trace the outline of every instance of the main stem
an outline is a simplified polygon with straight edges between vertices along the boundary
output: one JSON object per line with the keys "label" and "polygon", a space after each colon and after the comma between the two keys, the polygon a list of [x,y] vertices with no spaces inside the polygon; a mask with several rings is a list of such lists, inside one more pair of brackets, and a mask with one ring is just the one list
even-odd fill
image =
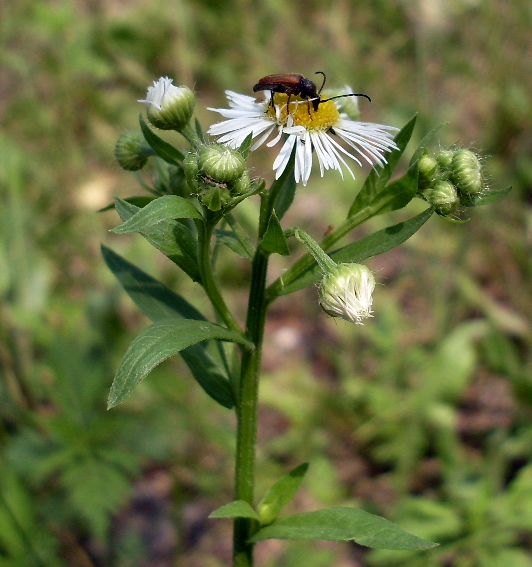
{"label": "main stem", "polygon": [[[237,439],[235,477],[235,496],[237,500],[243,500],[254,506],[255,457],[257,429],[258,395],[263,337],[267,310],[267,302],[265,298],[265,291],[268,257],[259,247],[256,252],[253,261],[246,330],[255,347],[255,351],[245,351],[242,357],[241,381],[237,406]],[[255,522],[247,518],[236,518],[234,524],[234,567],[253,567],[253,545],[247,542],[255,526]]]}

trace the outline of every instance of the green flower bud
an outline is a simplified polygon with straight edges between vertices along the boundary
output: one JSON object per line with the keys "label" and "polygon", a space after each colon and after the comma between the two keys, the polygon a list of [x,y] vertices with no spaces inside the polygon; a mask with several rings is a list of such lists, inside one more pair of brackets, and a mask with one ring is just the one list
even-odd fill
{"label": "green flower bud", "polygon": [[218,211],[227,205],[232,198],[230,189],[227,186],[227,184],[217,184],[214,180],[209,179],[205,176],[201,176],[199,184],[200,190],[198,197],[199,201],[207,208],[212,211]]}
{"label": "green flower bud", "polygon": [[438,171],[438,164],[435,158],[426,154],[419,159],[418,163],[419,175],[418,182],[420,188],[425,188],[430,186],[434,182],[436,175]]}
{"label": "green flower bud", "polygon": [[130,171],[134,171],[142,169],[146,163],[149,156],[155,154],[146,142],[142,134],[137,131],[129,131],[123,133],[116,142],[115,149],[115,156],[120,166],[124,169]]}
{"label": "green flower bud", "polygon": [[251,184],[251,180],[249,174],[246,169],[241,176],[231,185],[231,195],[236,196],[241,195],[245,193],[249,190]]}
{"label": "green flower bud", "polygon": [[477,155],[469,149],[460,149],[454,156],[452,162],[452,173],[451,177],[457,188],[463,193],[467,195],[475,195],[481,192],[484,186],[481,163]]}
{"label": "green flower bud", "polygon": [[444,180],[440,180],[435,183],[434,186],[423,191],[423,197],[430,203],[436,206],[436,211],[440,214],[444,216],[450,215],[456,211],[460,204],[460,201],[457,190],[451,182]]}
{"label": "green flower bud", "polygon": [[337,265],[324,276],[319,289],[319,299],[322,309],[328,314],[358,324],[362,324],[362,320],[371,316],[372,295],[375,285],[375,279],[371,271],[364,265],[353,263],[342,263]]}
{"label": "green flower bud", "polygon": [[193,151],[189,151],[186,155],[183,161],[183,167],[186,181],[191,191],[195,192],[199,191],[198,176],[199,171],[198,158],[198,154]]}
{"label": "green flower bud", "polygon": [[163,130],[181,130],[187,125],[192,116],[195,104],[195,95],[188,87],[184,86],[177,87],[172,84],[173,80],[166,77],[154,82],[153,86],[148,87],[147,99],[138,101],[147,103],[147,115],[150,122],[155,126]]}
{"label": "green flower bud", "polygon": [[436,155],[436,159],[439,165],[444,169],[449,170],[451,167],[452,162],[454,153],[452,150],[442,150]]}
{"label": "green flower bud", "polygon": [[226,183],[235,181],[244,174],[245,166],[245,159],[239,152],[219,143],[205,146],[200,150],[198,162],[200,173],[206,175],[210,178],[220,183]]}

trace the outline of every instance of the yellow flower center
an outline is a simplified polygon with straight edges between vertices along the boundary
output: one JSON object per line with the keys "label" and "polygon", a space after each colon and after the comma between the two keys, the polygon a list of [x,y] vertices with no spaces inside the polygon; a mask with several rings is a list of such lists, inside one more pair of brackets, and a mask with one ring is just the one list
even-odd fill
{"label": "yellow flower center", "polygon": [[[278,116],[276,113],[276,109],[269,104],[267,113],[271,118],[284,126],[288,125],[301,126],[308,130],[327,130],[335,126],[338,122],[340,117],[339,112],[333,101],[320,102],[317,112],[314,109],[312,101],[298,96],[290,96],[289,110],[287,109],[288,95],[283,93],[274,93],[274,105],[280,109]],[[288,124],[288,115],[292,118],[294,124]]]}

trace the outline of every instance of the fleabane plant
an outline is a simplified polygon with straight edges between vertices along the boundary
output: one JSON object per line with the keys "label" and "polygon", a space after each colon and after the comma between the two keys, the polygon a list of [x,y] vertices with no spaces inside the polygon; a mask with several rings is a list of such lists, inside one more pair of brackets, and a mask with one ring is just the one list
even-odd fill
{"label": "fleabane plant", "polygon": [[[488,189],[481,159],[471,150],[455,146],[433,152],[428,149],[437,129],[427,135],[411,158],[406,173],[392,180],[393,173],[413,133],[415,116],[402,129],[358,121],[359,107],[347,88],[333,91],[343,98],[311,100],[297,93],[266,92],[264,100],[228,91],[229,109],[211,109],[228,119],[210,126],[207,133],[216,138],[207,140],[198,121],[192,121],[196,95],[186,86],[176,87],[167,76],[150,85],[144,102],[149,124],[140,116],[140,131],[123,133],[114,152],[122,168],[138,172],[152,159],[155,172],[151,184],[139,177],[150,195],[116,200],[114,206],[123,223],[112,230],[117,234],[139,233],[203,289],[216,317],[214,322],[204,315],[204,306],[194,305],[111,250],[103,246],[104,259],[133,300],[153,324],[139,334],[127,350],[112,385],[108,404],[110,409],[124,400],[155,366],[179,352],[199,386],[217,403],[237,414],[234,500],[212,512],[211,517],[234,520],[234,567],[252,567],[254,546],[265,538],[352,541],[367,547],[408,550],[427,549],[436,545],[408,533],[387,520],[355,508],[344,507],[285,515],[281,513],[298,489],[308,468],[306,463],[288,472],[263,495],[255,495],[255,461],[262,344],[268,309],[277,298],[318,283],[317,298],[326,315],[357,324],[369,323],[372,316],[378,317],[378,306],[373,306],[374,276],[362,262],[405,242],[435,213],[453,220],[467,208],[494,202],[510,191]],[[342,179],[345,171],[355,177],[353,169],[364,162],[374,166],[354,200],[346,208],[346,219],[319,243],[300,227],[283,227],[282,219],[296,197],[296,189],[311,179],[316,162],[321,176],[331,169]],[[251,263],[247,315],[244,324],[232,312],[219,285],[214,240]],[[415,196],[428,202],[425,210],[396,224],[337,248],[336,243],[371,217],[406,207]],[[248,161],[250,152],[264,145],[281,147],[272,165],[275,179],[268,189],[263,179],[251,176]],[[276,280],[267,285],[268,261],[273,254],[291,256],[288,240],[293,238],[307,251]],[[239,203],[253,195],[259,195],[260,203],[255,230],[249,233],[239,222]],[[189,149],[184,153],[159,137],[153,128],[175,131],[186,140]]]}

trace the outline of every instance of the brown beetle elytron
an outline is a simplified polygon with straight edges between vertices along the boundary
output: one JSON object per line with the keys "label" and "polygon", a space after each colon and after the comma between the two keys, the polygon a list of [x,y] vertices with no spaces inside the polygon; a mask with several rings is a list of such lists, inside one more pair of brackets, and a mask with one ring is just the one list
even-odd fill
{"label": "brown beetle elytron", "polygon": [[323,75],[323,83],[318,91],[314,82],[300,74],[292,73],[269,75],[261,78],[253,88],[254,92],[266,90],[271,91],[271,96],[270,103],[273,107],[273,98],[275,93],[283,93],[288,95],[287,106],[288,108],[291,95],[306,98],[309,103],[312,102],[313,110],[317,111],[320,103],[327,102],[334,99],[351,96],[362,96],[366,98],[371,102],[370,97],[364,94],[356,93],[341,95],[322,100],[320,98],[320,94],[325,84],[326,78],[325,73],[319,71],[315,73]]}

